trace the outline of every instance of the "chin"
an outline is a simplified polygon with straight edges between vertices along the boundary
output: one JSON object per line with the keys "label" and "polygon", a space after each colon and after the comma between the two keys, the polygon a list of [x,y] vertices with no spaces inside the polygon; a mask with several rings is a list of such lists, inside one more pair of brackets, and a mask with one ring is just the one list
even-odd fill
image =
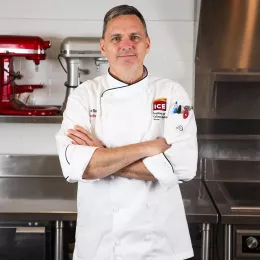
{"label": "chin", "polygon": [[131,61],[126,61],[121,65],[125,68],[130,69],[137,69],[139,65],[138,63]]}

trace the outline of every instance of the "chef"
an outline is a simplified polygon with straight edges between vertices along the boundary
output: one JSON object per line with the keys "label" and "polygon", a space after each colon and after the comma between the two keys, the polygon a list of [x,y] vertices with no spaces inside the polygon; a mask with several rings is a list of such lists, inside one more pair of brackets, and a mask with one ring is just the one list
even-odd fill
{"label": "chef", "polygon": [[78,182],[77,205],[78,211],[74,260],[182,260],[192,257],[193,253],[179,183],[190,180],[195,176],[197,163],[197,146],[195,117],[187,93],[177,82],[150,75],[143,63],[144,59],[150,48],[150,43],[144,18],[138,10],[132,6],[122,5],[113,8],[105,14],[103,32],[100,42],[101,53],[109,60],[109,69],[106,75],[82,83],[69,97],[61,128],[56,135],[58,153],[64,176],[68,182]]}

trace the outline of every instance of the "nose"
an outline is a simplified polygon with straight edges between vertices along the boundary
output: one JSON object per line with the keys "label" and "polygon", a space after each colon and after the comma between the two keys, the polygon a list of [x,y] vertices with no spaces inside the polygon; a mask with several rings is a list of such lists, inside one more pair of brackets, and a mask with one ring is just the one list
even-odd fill
{"label": "nose", "polygon": [[121,46],[121,50],[125,51],[134,49],[134,44],[132,40],[130,39],[124,39],[121,41],[120,48]]}

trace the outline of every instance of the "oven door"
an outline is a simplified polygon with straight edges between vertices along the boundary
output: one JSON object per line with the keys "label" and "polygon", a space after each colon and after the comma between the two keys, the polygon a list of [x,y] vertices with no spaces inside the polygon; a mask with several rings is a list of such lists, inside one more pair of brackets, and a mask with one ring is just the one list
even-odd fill
{"label": "oven door", "polygon": [[33,224],[31,223],[10,223],[6,224],[0,223],[0,260],[26,260],[31,259],[44,260],[51,259],[50,242],[50,236],[48,230],[46,226],[37,224],[37,226],[28,226]]}

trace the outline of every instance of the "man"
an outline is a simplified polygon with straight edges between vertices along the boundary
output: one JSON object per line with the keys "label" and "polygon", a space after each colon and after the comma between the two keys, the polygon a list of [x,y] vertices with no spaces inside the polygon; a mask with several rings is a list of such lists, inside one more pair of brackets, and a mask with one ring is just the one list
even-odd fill
{"label": "man", "polygon": [[181,260],[189,258],[193,255],[183,204],[178,182],[192,179],[196,173],[197,155],[196,124],[187,94],[179,84],[170,80],[150,76],[143,64],[144,59],[150,48],[150,43],[144,18],[136,8],[125,5],[112,8],[105,16],[102,39],[100,40],[101,52],[109,60],[109,70],[107,74],[85,82],[78,87],[69,97],[61,128],[56,137],[59,156],[64,176],[70,182],[78,182],[78,195],[77,199],[78,211],[74,260],[139,260],[144,259],[167,260]]}

